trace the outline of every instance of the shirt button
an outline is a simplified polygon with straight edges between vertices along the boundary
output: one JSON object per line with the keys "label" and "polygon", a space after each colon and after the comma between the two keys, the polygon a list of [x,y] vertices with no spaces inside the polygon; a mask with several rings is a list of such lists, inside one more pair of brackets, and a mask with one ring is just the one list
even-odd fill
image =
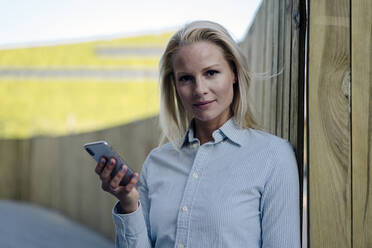
{"label": "shirt button", "polygon": [[179,248],[184,248],[184,245],[183,244],[179,244],[178,247]]}
{"label": "shirt button", "polygon": [[192,148],[195,149],[196,149],[197,145],[195,142],[193,145],[192,143]]}
{"label": "shirt button", "polygon": [[193,174],[193,178],[197,179],[198,177],[198,175],[195,171]]}
{"label": "shirt button", "polygon": [[182,210],[183,212],[187,212],[188,211],[188,207],[187,206],[183,206]]}

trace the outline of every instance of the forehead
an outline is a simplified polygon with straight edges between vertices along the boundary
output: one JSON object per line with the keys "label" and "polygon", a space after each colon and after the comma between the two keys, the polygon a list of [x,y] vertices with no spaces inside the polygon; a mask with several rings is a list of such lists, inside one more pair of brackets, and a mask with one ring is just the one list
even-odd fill
{"label": "forehead", "polygon": [[217,45],[211,42],[207,41],[198,42],[182,46],[178,51],[172,58],[172,66],[175,71],[180,69],[183,70],[191,70],[199,68],[207,67],[216,64],[227,65],[227,61],[226,61],[224,56],[223,49]]}

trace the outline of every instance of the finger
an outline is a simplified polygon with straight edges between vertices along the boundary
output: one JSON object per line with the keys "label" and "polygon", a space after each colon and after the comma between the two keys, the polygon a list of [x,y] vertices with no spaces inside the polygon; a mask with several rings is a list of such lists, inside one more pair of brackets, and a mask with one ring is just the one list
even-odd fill
{"label": "finger", "polygon": [[128,184],[124,187],[126,192],[129,192],[127,193],[131,192],[136,185],[139,179],[138,173],[134,173],[134,174]]}
{"label": "finger", "polygon": [[101,188],[105,191],[110,192],[111,190],[108,182],[102,181]]}
{"label": "finger", "polygon": [[103,157],[101,157],[97,164],[96,169],[95,167],[95,172],[99,175],[101,174],[104,168],[106,163],[106,159]]}
{"label": "finger", "polygon": [[110,176],[113,169],[115,167],[116,161],[114,158],[110,158],[108,161],[108,162],[104,168],[101,174],[100,175],[101,180],[104,182],[108,182],[112,179],[111,178]]}
{"label": "finger", "polygon": [[125,175],[128,169],[129,168],[125,165],[123,165],[113,178],[110,183],[110,186],[112,190],[115,190],[118,186],[119,188],[119,185],[121,181]]}

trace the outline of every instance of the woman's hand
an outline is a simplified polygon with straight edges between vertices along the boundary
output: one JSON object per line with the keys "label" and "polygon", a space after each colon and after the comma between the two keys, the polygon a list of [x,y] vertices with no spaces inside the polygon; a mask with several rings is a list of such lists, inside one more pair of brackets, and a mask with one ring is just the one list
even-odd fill
{"label": "woman's hand", "polygon": [[123,165],[113,178],[110,177],[112,171],[116,164],[116,160],[114,158],[110,158],[107,162],[103,156],[96,165],[95,171],[99,176],[102,183],[101,187],[105,191],[110,193],[116,197],[120,201],[121,213],[127,214],[136,211],[138,207],[139,195],[137,190],[135,186],[139,180],[138,173],[134,173],[134,174],[129,183],[125,186],[118,185],[126,173],[128,169],[127,165]]}

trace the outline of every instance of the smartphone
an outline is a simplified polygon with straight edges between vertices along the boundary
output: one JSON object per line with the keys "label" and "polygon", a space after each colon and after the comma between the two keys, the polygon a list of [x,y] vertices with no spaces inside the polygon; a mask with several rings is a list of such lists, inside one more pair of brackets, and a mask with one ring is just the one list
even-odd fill
{"label": "smartphone", "polygon": [[132,169],[130,169],[128,164],[121,158],[106,141],[94,141],[96,142],[91,142],[84,145],[84,148],[95,160],[97,162],[99,161],[101,157],[105,157],[107,162],[111,157],[112,157],[116,159],[116,165],[111,174],[112,179],[121,168],[123,164],[127,165],[128,169],[124,177],[121,181],[119,185],[124,186],[128,184],[134,173]]}

